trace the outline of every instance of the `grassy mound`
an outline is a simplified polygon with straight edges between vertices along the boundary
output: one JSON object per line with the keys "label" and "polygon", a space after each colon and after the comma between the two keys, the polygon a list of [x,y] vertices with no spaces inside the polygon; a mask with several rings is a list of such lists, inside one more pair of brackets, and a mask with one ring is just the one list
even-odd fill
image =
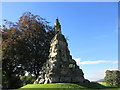
{"label": "grassy mound", "polygon": [[92,90],[99,90],[97,89],[104,90],[114,90],[112,89],[116,90],[120,90],[120,88],[106,87],[96,82],[92,82],[88,83],[79,83],[75,84],[67,83],[58,83],[44,84],[28,84],[24,86],[19,89],[16,90],[39,90],[40,88],[46,90],[44,89],[48,90],[48,87],[50,89],[51,87],[51,90],[53,90],[53,87],[55,89],[56,87],[57,90],[61,89],[59,90],[69,90],[66,88],[69,88],[70,90],[70,88],[74,90],[80,90],[78,89],[89,90],[87,89]]}
{"label": "grassy mound", "polygon": [[84,88],[89,89],[87,88],[91,89],[89,88],[94,89],[101,89],[99,88],[103,89],[101,88],[106,88],[106,87],[98,83],[94,82],[89,82],[91,83],[79,83],[75,84],[67,83],[58,83],[44,84],[29,84],[25,86],[21,87],[24,88],[81,88],[84,89],[82,88],[86,89]]}
{"label": "grassy mound", "polygon": [[21,87],[24,88],[87,88],[76,84],[64,83],[53,83],[51,84],[29,84],[25,86]]}

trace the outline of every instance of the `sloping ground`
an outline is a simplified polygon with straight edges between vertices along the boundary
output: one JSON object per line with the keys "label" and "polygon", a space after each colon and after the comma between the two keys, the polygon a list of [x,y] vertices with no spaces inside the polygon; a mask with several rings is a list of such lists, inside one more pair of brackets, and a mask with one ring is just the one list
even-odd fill
{"label": "sloping ground", "polygon": [[51,84],[29,84],[25,86],[21,87],[24,88],[87,88],[79,85],[67,83],[53,83]]}
{"label": "sloping ground", "polygon": [[83,86],[87,88],[98,89],[106,88],[107,87],[96,82],[91,82],[89,83],[78,83],[78,85]]}
{"label": "sloping ground", "polygon": [[107,82],[97,82],[100,84],[104,86],[107,86],[105,87],[110,89],[108,90],[114,90],[112,89],[116,90],[120,90],[120,87],[115,87],[109,86],[105,83]]}
{"label": "sloping ground", "polygon": [[100,84],[104,86],[106,86],[108,85],[104,82],[97,82]]}
{"label": "sloping ground", "polygon": [[37,89],[41,90],[41,89],[45,90],[46,89],[47,90],[51,88],[51,90],[54,88],[54,89],[59,90],[72,90],[70,89],[77,90],[81,89],[84,90],[99,90],[97,89],[104,90],[120,90],[120,88],[106,87],[102,85],[95,82],[90,82],[92,83],[86,83],[82,84],[84,83],[80,84],[79,82],[79,85],[75,84],[67,83],[59,83],[45,84],[29,84],[20,88],[21,89],[16,89],[19,90],[39,90]]}

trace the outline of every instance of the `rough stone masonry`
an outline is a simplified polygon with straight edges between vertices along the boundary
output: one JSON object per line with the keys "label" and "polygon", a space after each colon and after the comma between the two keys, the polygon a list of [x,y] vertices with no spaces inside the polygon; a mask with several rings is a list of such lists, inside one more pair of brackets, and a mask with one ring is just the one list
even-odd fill
{"label": "rough stone masonry", "polygon": [[83,82],[87,82],[89,81],[84,78],[84,74],[82,70],[82,69],[79,68],[79,66],[77,66],[76,61],[72,59],[72,55],[71,57],[70,52],[68,49],[68,45],[66,40],[64,36],[61,32],[61,26],[58,19],[56,19],[55,28],[55,33],[56,33],[50,44],[50,53],[47,61],[43,66],[42,71],[41,69],[40,75],[34,83],[35,84],[39,84],[56,83],[76,83]]}

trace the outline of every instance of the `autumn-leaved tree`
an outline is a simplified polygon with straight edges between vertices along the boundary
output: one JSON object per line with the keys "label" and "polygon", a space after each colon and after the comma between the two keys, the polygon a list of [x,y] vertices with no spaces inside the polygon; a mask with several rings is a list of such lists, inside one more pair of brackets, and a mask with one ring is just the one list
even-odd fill
{"label": "autumn-leaved tree", "polygon": [[[3,25],[2,32],[2,41],[3,39],[2,46],[2,60],[3,78],[3,88],[16,88],[21,86],[22,85],[16,83],[16,82],[17,80],[20,84],[20,76],[24,76],[26,72],[32,75],[35,75],[36,79],[37,78],[40,72],[41,68],[43,64],[47,60],[49,53],[50,42],[53,36],[54,36],[54,32],[52,27],[48,25],[48,22],[44,19],[37,15],[34,15],[29,12],[25,12],[16,23],[5,21],[5,24]],[[17,84],[15,86],[13,83],[15,83]]]}

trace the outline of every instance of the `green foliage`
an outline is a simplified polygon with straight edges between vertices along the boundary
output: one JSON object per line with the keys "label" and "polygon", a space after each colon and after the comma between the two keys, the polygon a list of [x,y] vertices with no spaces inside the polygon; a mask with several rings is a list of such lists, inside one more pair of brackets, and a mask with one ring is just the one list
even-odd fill
{"label": "green foliage", "polygon": [[12,75],[11,78],[7,78],[9,77],[3,75],[2,80],[5,82],[2,82],[2,88],[9,88],[9,85],[11,89],[21,87],[22,86],[21,82],[22,83],[20,79],[19,78],[19,77]]}
{"label": "green foliage", "polygon": [[[20,76],[24,76],[26,71],[36,76],[36,79],[38,76],[40,71],[43,64],[47,60],[49,53],[50,42],[53,36],[54,36],[54,32],[52,27],[48,25],[48,22],[44,19],[37,15],[34,15],[29,12],[25,12],[19,19],[18,22],[14,23],[5,20],[5,25],[3,25],[2,30],[2,65],[3,83],[3,87],[6,88],[11,88],[13,84],[10,84],[10,83],[15,80],[11,80],[17,77],[20,79]],[[19,84],[18,87],[20,86]],[[16,81],[15,83],[17,83]]]}
{"label": "green foliage", "polygon": [[120,71],[111,71],[107,70],[106,72],[105,81],[108,86],[113,86],[120,87]]}
{"label": "green foliage", "polygon": [[29,75],[27,76],[21,76],[20,79],[22,82],[22,84],[23,86],[27,84],[33,84],[36,79],[35,76]]}

